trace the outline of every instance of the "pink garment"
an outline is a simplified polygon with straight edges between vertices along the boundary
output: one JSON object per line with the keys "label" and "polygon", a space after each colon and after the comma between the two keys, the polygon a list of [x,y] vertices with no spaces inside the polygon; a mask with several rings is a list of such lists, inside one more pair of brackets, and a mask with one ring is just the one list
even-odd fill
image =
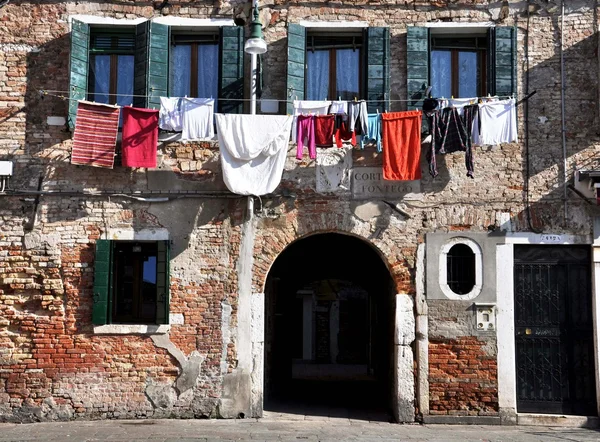
{"label": "pink garment", "polygon": [[297,121],[297,159],[301,160],[303,156],[304,139],[306,137],[310,160],[316,158],[316,145],[314,116],[310,115],[307,116],[303,115],[299,115]]}

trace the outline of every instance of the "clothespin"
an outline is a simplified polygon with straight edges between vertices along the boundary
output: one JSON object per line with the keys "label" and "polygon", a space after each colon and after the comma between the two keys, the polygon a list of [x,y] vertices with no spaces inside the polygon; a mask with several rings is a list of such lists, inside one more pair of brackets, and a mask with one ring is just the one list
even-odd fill
{"label": "clothespin", "polygon": [[452,94],[451,99],[454,99],[454,96]]}
{"label": "clothespin", "polygon": [[354,102],[357,102],[357,98],[355,95],[354,100]]}
{"label": "clothespin", "polygon": [[376,113],[379,114],[379,110],[377,109],[376,108]]}
{"label": "clothespin", "polygon": [[295,99],[296,102],[298,100],[298,96],[296,94]]}
{"label": "clothespin", "polygon": [[338,96],[338,101],[341,101],[341,96]]}

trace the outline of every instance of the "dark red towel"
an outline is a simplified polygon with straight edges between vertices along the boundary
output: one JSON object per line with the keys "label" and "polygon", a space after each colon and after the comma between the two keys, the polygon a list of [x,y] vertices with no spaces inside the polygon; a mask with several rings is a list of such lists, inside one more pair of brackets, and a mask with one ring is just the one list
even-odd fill
{"label": "dark red towel", "polygon": [[416,180],[421,179],[420,157],[421,151],[421,125],[422,115],[421,111],[408,111],[404,112],[386,113],[381,114],[382,124],[383,166],[383,176],[385,180]]}
{"label": "dark red towel", "polygon": [[335,121],[335,115],[316,115],[315,118],[315,139],[317,147],[333,147],[333,140]]}
{"label": "dark red towel", "polygon": [[113,168],[114,160],[115,147],[118,130],[119,118],[119,107],[80,101],[78,105],[71,158],[71,164],[86,165],[98,167]]}
{"label": "dark red towel", "polygon": [[137,167],[151,168],[155,168],[157,164],[158,121],[159,115],[159,110],[135,108],[127,106],[123,108],[122,147],[122,165],[126,167],[139,168]]}

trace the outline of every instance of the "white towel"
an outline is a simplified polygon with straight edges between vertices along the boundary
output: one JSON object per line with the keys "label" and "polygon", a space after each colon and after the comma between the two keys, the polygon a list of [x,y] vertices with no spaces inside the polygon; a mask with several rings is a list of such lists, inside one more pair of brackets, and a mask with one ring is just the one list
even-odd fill
{"label": "white towel", "polygon": [[516,113],[515,98],[511,99],[479,104],[479,115],[481,124],[480,141],[482,145],[495,145],[505,143],[517,142],[517,117]]}
{"label": "white towel", "polygon": [[346,101],[333,101],[331,104],[329,111],[330,114],[347,114],[348,112],[348,102]]}
{"label": "white towel", "polygon": [[252,115],[244,114],[216,114],[216,121],[224,182],[231,192],[242,195],[263,195],[273,192],[280,183],[286,159],[293,116]]}
{"label": "white towel", "polygon": [[294,110],[292,128],[292,142],[296,143],[297,133],[297,119],[298,115],[303,114],[323,115],[327,115],[332,101],[323,100],[325,101],[297,100],[295,100],[293,103]]}
{"label": "white towel", "polygon": [[213,123],[214,117],[214,99],[198,98],[182,98],[181,110],[182,116],[182,141],[199,139],[214,138],[214,133]]}
{"label": "white towel", "polygon": [[181,118],[180,98],[174,97],[160,97],[160,102],[161,104],[159,114],[159,127],[164,130],[171,131],[182,131],[181,123],[182,124]]}

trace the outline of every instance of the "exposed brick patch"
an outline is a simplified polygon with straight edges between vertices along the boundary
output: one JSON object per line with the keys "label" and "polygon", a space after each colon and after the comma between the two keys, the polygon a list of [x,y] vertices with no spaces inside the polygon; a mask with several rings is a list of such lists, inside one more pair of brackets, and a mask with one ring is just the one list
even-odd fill
{"label": "exposed brick patch", "polygon": [[483,347],[489,344],[475,337],[461,337],[454,339],[430,339],[429,348],[430,415],[476,415],[485,416],[498,414],[498,407],[497,364],[495,355],[491,355]]}

